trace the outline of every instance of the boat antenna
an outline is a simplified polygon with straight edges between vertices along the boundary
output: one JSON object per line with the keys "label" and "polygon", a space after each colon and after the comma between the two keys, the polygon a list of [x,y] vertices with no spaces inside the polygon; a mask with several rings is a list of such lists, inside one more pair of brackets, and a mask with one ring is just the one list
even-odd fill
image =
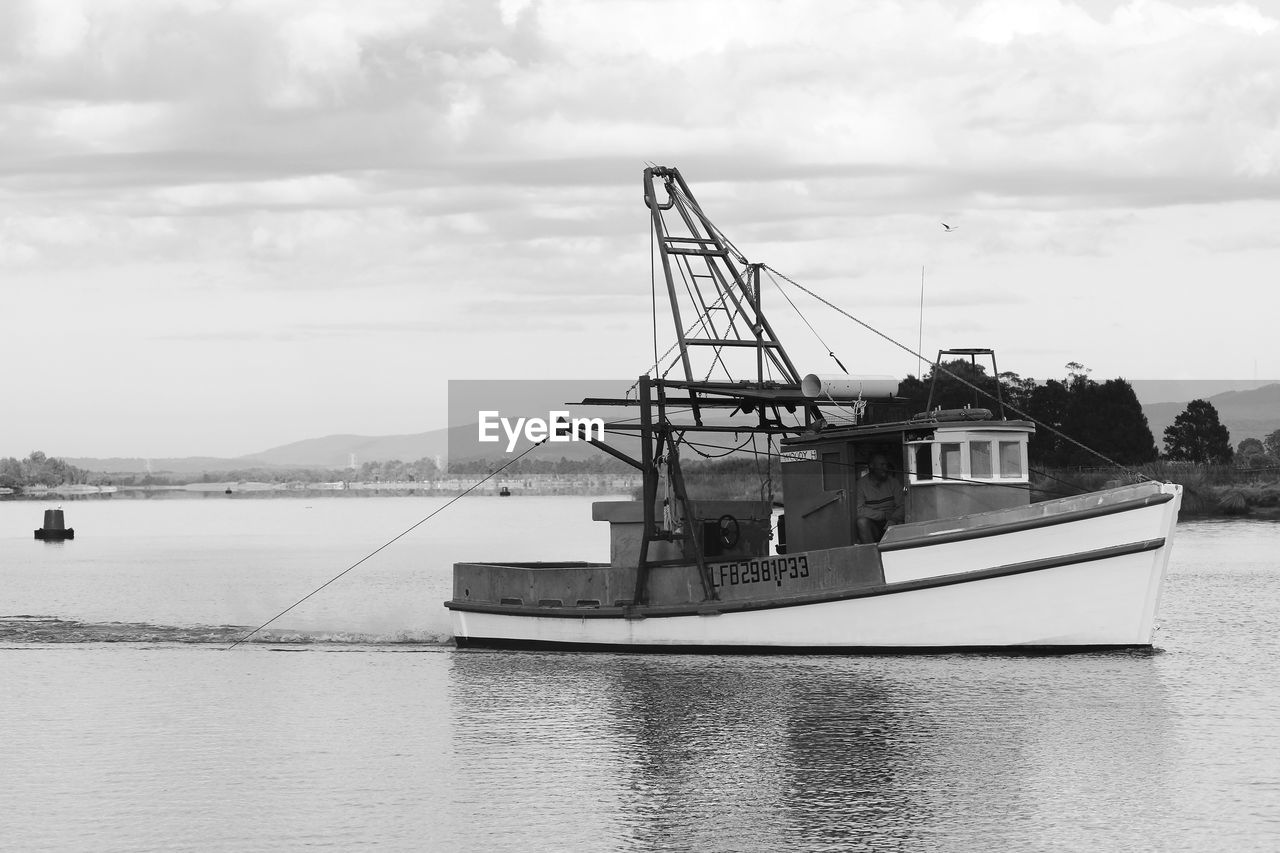
{"label": "boat antenna", "polygon": [[919,328],[917,350],[917,378],[921,378],[922,364],[922,356],[919,354],[923,352],[922,340],[923,332],[923,317],[925,285],[925,266],[922,264],[921,271],[920,304],[919,309]]}

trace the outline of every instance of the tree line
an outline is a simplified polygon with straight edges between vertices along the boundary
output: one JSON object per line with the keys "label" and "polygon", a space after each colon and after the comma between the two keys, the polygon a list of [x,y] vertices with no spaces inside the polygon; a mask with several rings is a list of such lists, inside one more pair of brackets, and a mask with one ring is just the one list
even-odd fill
{"label": "tree line", "polygon": [[1253,438],[1246,438],[1239,443],[1235,450],[1235,463],[1241,467],[1251,469],[1262,468],[1268,468],[1280,466],[1280,428],[1261,439]]}
{"label": "tree line", "polygon": [[1047,468],[1094,467],[1108,459],[1124,465],[1139,465],[1162,459],[1208,464],[1231,464],[1238,453],[1245,467],[1271,467],[1280,465],[1280,428],[1263,439],[1245,439],[1233,450],[1228,431],[1211,402],[1193,399],[1163,433],[1163,452],[1158,450],[1144,412],[1130,383],[1121,377],[1099,382],[1091,378],[1089,370],[1075,361],[1066,365],[1067,376],[1042,382],[1007,371],[991,377],[982,365],[957,358],[919,378],[909,376],[899,384],[898,395],[917,411],[933,408],[961,408],[965,405],[996,410],[1004,403],[1007,417],[1030,418],[1039,427],[1028,443],[1032,464]]}
{"label": "tree line", "polygon": [[30,486],[42,485],[53,486],[64,484],[82,484],[88,482],[91,473],[68,463],[61,459],[48,457],[43,452],[34,451],[26,459],[20,460],[13,457],[0,459],[0,487],[14,489]]}
{"label": "tree line", "polygon": [[[585,459],[547,459],[527,458],[521,459],[502,469],[501,476],[506,479],[517,479],[522,476],[532,475],[581,476],[616,476],[635,473],[635,469],[623,462],[603,453]],[[481,476],[492,473],[501,466],[501,462],[493,459],[469,459],[449,463],[448,472],[455,476]]]}

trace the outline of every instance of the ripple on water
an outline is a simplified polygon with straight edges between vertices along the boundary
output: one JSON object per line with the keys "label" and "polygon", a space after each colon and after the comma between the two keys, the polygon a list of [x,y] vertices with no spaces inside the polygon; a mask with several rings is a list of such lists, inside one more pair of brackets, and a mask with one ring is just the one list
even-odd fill
{"label": "ripple on water", "polygon": [[399,631],[393,634],[382,634],[347,631],[306,631],[266,628],[244,639],[254,629],[250,626],[210,625],[174,626],[132,622],[84,622],[45,616],[17,615],[0,617],[0,644],[151,643],[206,644],[229,645],[238,641],[255,644],[332,645],[452,645],[452,637],[434,632]]}

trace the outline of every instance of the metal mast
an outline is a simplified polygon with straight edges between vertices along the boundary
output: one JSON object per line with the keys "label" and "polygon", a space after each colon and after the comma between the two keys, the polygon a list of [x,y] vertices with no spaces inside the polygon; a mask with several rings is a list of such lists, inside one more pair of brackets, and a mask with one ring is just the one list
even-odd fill
{"label": "metal mast", "polygon": [[[676,168],[653,166],[644,171],[644,192],[675,326],[682,379],[640,376],[640,434],[643,458],[635,463],[643,472],[644,521],[634,599],[640,605],[647,597],[650,544],[655,541],[682,541],[684,553],[696,562],[707,600],[717,599],[698,532],[692,527],[696,516],[680,468],[678,447],[684,430],[778,433],[797,430],[784,427],[777,408],[804,406],[806,424],[812,413],[800,396],[801,378],[761,310],[760,265],[750,264],[707,218]],[[757,425],[703,424],[704,408],[758,413]],[[665,468],[676,513],[672,530],[659,523],[657,512],[659,482]],[[677,427],[668,417],[669,405],[688,405],[694,424]],[[668,394],[668,389],[687,393],[677,404]]]}
{"label": "metal mast", "polygon": [[[740,383],[799,388],[801,377],[762,312],[760,302],[759,265],[749,264],[703,213],[677,168],[655,166],[644,170],[644,190],[674,321],[685,386],[689,390],[695,422],[701,423],[700,393],[712,392],[727,385],[741,387]],[[657,187],[660,180],[666,200],[660,202]]]}

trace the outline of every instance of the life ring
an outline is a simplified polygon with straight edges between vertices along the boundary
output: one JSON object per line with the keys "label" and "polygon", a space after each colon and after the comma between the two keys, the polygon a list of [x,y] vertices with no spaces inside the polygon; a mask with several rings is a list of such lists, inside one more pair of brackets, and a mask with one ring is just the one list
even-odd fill
{"label": "life ring", "polygon": [[932,421],[967,421],[988,420],[992,419],[992,412],[984,408],[964,408],[956,409],[937,410],[915,414],[912,418],[913,421],[927,420]]}

